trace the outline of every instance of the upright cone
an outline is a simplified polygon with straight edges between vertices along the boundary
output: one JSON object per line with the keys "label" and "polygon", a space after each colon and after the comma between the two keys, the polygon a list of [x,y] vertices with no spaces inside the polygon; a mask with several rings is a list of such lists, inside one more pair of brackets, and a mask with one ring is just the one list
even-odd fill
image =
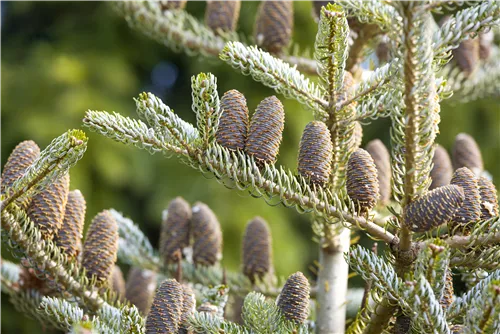
{"label": "upright cone", "polygon": [[221,99],[220,106],[222,113],[220,118],[219,125],[216,135],[216,139],[218,144],[231,150],[244,150],[246,140],[247,140],[249,124],[249,114],[246,100],[243,94],[236,90],[230,90],[225,93]]}
{"label": "upright cone", "polygon": [[156,291],[155,297],[146,321],[146,333],[150,334],[157,333],[178,333],[180,325],[183,303],[183,290],[181,285],[174,279],[166,279]]}
{"label": "upright cone", "polygon": [[189,245],[190,231],[191,209],[189,204],[182,197],[178,197],[170,202],[165,216],[164,214],[161,230],[160,241],[160,255],[166,265],[178,261],[180,256],[182,256],[182,250]]}
{"label": "upright cone", "polygon": [[481,214],[480,216],[481,220],[486,220],[495,217],[499,215],[499,209],[497,191],[494,185],[490,180],[482,176],[478,178],[478,183],[481,200]]}
{"label": "upright cone", "polygon": [[218,220],[214,213],[206,204],[200,202],[196,202],[192,209],[193,246],[193,260],[195,264],[210,266],[215,264],[220,260],[222,252],[222,234]]}
{"label": "upright cone", "polygon": [[120,299],[124,298],[125,297],[126,285],[123,275],[122,271],[118,265],[115,265],[112,271],[110,288],[117,294]]}
{"label": "upright cone", "polygon": [[194,313],[196,305],[196,301],[194,293],[190,287],[186,285],[182,285],[183,295],[183,301],[182,305],[183,305],[182,309],[180,322],[180,326],[184,331],[185,332],[189,327],[188,318]]}
{"label": "upright cone", "polygon": [[286,319],[302,325],[308,319],[310,286],[306,277],[301,272],[297,272],[291,275],[287,280],[278,298],[277,305],[280,310]]}
{"label": "upright cone", "polygon": [[470,76],[471,74],[475,70],[479,63],[479,51],[480,53],[479,38],[469,39],[462,41],[458,47],[452,51],[454,58],[458,66],[461,70],[466,76]]}
{"label": "upright cone", "polygon": [[407,207],[404,214],[404,221],[407,227],[414,232],[426,232],[434,228],[450,221],[464,201],[465,196],[463,189],[456,185],[448,185],[433,190],[410,203]]}
{"label": "upright cone", "polygon": [[29,217],[39,229],[44,239],[48,240],[52,240],[62,226],[63,222],[65,209],[68,198],[69,188],[69,174],[65,174],[46,187],[43,191],[34,196],[27,211]]}
{"label": "upright cone", "polygon": [[249,135],[245,147],[245,152],[250,155],[254,156],[257,161],[261,163],[274,163],[277,157],[282,138],[282,134],[284,127],[284,122],[285,118],[283,104],[274,96],[264,98],[257,107],[250,124]]}
{"label": "upright cone", "polygon": [[109,284],[109,280],[117,258],[118,246],[118,226],[112,214],[108,210],[104,210],[95,216],[87,232],[85,242],[83,248],[82,264],[87,272],[87,277],[91,278],[96,275],[97,284],[101,286],[105,286]]}
{"label": "upright cone", "polygon": [[140,313],[145,317],[149,312],[156,288],[157,282],[157,274],[152,271],[136,267],[132,267],[129,271],[126,283],[125,294],[126,299],[136,306]]}
{"label": "upright cone", "polygon": [[331,140],[330,132],[324,122],[312,121],[306,125],[301,138],[298,159],[298,169],[299,173],[313,184],[320,186],[322,186],[328,182],[331,170],[333,146]]}
{"label": "upright cone", "polygon": [[366,151],[370,154],[375,164],[377,170],[377,174],[379,186],[379,193],[380,197],[379,200],[382,205],[386,205],[389,203],[391,195],[391,167],[390,156],[389,152],[384,144],[378,138],[369,142],[366,147]]}
{"label": "upright cone", "polygon": [[455,170],[462,167],[466,167],[470,169],[475,175],[480,175],[484,168],[482,156],[479,147],[473,137],[465,133],[461,133],[456,136],[453,148],[452,156],[453,162],[453,166]]}
{"label": "upright cone", "polygon": [[441,306],[445,309],[446,309],[450,306],[453,301],[454,295],[453,280],[451,268],[446,271],[446,280],[444,289],[442,297],[440,301]]}
{"label": "upright cone", "polygon": [[210,29],[217,33],[220,31],[226,32],[235,31],[238,20],[240,12],[241,2],[238,0],[236,1],[207,1],[207,4],[205,14],[205,22]]}
{"label": "upright cone", "polygon": [[433,167],[430,174],[432,181],[431,185],[429,189],[432,190],[442,186],[448,185],[450,182],[452,177],[453,171],[451,160],[447,152],[441,145],[437,145],[434,152],[433,161]]}
{"label": "upright cone", "polygon": [[467,167],[463,167],[456,170],[450,183],[459,186],[463,189],[465,195],[463,203],[458,209],[452,219],[451,224],[452,227],[460,226],[464,226],[477,221],[480,219],[481,211],[481,207],[480,205],[481,199],[477,180],[473,173]]}
{"label": "upright cone", "polygon": [[68,197],[65,208],[63,222],[55,238],[56,245],[58,245],[65,253],[70,258],[77,258],[82,250],[82,240],[86,209],[86,202],[83,196],[79,190],[73,190],[68,193]]}
{"label": "upright cone", "polygon": [[484,61],[486,61],[490,58],[494,40],[494,35],[493,31],[489,30],[491,31],[479,34],[479,58]]}
{"label": "upright cone", "polygon": [[247,225],[243,239],[242,255],[243,269],[243,273],[254,283],[256,278],[263,279],[265,275],[273,271],[272,256],[272,240],[269,228],[265,220],[260,217],[254,217]]}
{"label": "upright cone", "polygon": [[24,174],[26,170],[40,155],[40,150],[38,146],[35,142],[31,140],[27,140],[20,143],[16,146],[9,156],[7,161],[4,166],[1,177],[1,194],[5,193],[6,189],[12,186],[14,182],[20,178]]}
{"label": "upright cone", "polygon": [[262,1],[259,7],[255,24],[254,33],[254,37],[257,45],[272,53],[279,53],[282,51],[289,45],[293,30],[293,1]]}
{"label": "upright cone", "polygon": [[362,149],[357,149],[348,159],[346,183],[347,192],[349,196],[354,203],[358,211],[363,212],[368,212],[374,207],[378,200],[379,196],[379,186],[376,167],[372,158],[368,152]]}

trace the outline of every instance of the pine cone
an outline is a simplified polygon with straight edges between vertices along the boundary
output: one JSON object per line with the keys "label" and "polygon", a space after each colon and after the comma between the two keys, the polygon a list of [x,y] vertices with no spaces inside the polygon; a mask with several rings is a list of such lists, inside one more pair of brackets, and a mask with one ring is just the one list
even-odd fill
{"label": "pine cone", "polygon": [[129,271],[126,283],[125,294],[126,299],[136,306],[140,313],[145,316],[149,313],[157,283],[157,276],[155,272],[137,267],[132,267]]}
{"label": "pine cone", "polygon": [[68,199],[69,187],[69,174],[65,174],[46,187],[43,191],[34,196],[27,211],[29,217],[39,229],[44,239],[51,240],[57,233],[63,223],[65,207]]}
{"label": "pine cone", "polygon": [[181,319],[181,314],[183,306],[183,290],[181,285],[174,279],[168,279],[163,282],[157,290],[155,296],[152,306],[146,321],[146,333],[150,334],[155,333],[178,333]]}
{"label": "pine cone", "polygon": [[482,156],[479,147],[473,137],[465,133],[461,133],[456,136],[452,154],[453,162],[453,166],[455,170],[462,167],[466,167],[470,169],[475,175],[480,175],[484,168]]}
{"label": "pine cone", "polygon": [[376,55],[379,61],[379,64],[386,63],[389,61],[390,54],[389,49],[389,44],[386,42],[380,42],[377,47],[376,50]]}
{"label": "pine cone", "polygon": [[190,231],[191,209],[189,204],[182,197],[178,197],[171,201],[168,207],[166,216],[163,217],[160,240],[160,255],[166,265],[178,261],[180,256],[182,256],[182,250],[189,245]]}
{"label": "pine cone", "polygon": [[307,320],[309,311],[309,299],[310,287],[307,279],[301,272],[297,272],[289,276],[278,298],[277,305],[284,316],[287,320],[302,324]]}
{"label": "pine cone", "polygon": [[453,170],[450,158],[447,152],[441,145],[437,145],[434,152],[433,161],[433,167],[430,174],[432,181],[431,185],[429,189],[431,190],[443,186],[448,185],[452,178]]}
{"label": "pine cone", "polygon": [[230,90],[225,93],[221,99],[220,106],[222,113],[220,118],[219,125],[216,135],[216,139],[218,144],[231,150],[244,150],[246,140],[247,140],[249,124],[249,117],[247,104],[244,95],[236,90]]}
{"label": "pine cone", "polygon": [[83,247],[82,266],[86,269],[88,279],[95,275],[97,279],[97,284],[101,286],[106,286],[109,282],[112,271],[117,258],[118,244],[118,227],[113,215],[107,210],[105,210],[95,216],[90,226],[87,231],[85,242]]}
{"label": "pine cone", "polygon": [[282,138],[282,134],[284,127],[284,122],[285,118],[283,104],[274,96],[264,98],[257,107],[250,124],[249,135],[245,147],[245,153],[253,156],[258,162],[274,163],[279,152],[279,148]]}
{"label": "pine cone", "polygon": [[366,151],[370,154],[374,162],[377,169],[377,173],[379,186],[380,202],[382,205],[386,205],[389,203],[391,195],[391,168],[390,155],[385,145],[378,138],[369,142],[366,147]]}
{"label": "pine cone", "polygon": [[189,286],[185,285],[182,285],[183,293],[183,301],[182,305],[183,305],[181,316],[180,325],[182,329],[187,330],[189,327],[188,318],[194,313],[196,306],[196,301],[195,296],[192,290]]}
{"label": "pine cone", "polygon": [[282,51],[289,45],[293,30],[293,1],[262,1],[259,7],[256,19],[254,31],[254,37],[257,45],[270,52],[271,53],[279,53]]}
{"label": "pine cone", "polygon": [[324,122],[312,121],[306,125],[301,138],[298,159],[298,170],[301,175],[310,181],[313,185],[324,186],[328,181],[330,176],[331,170],[333,146],[331,140],[330,132]]}
{"label": "pine cone", "polygon": [[480,219],[481,211],[481,199],[477,180],[473,173],[467,167],[463,167],[456,170],[453,175],[452,179],[450,183],[462,187],[465,195],[463,203],[456,212],[451,222],[451,227],[462,226],[478,221]]}
{"label": "pine cone", "polygon": [[478,178],[478,183],[481,200],[481,217],[480,215],[481,220],[486,220],[495,217],[499,215],[499,207],[498,202],[497,191],[494,184],[490,180],[482,176]]}
{"label": "pine cone", "polygon": [[20,143],[16,146],[9,156],[7,161],[4,166],[1,178],[1,194],[5,193],[6,189],[11,187],[16,180],[23,176],[26,170],[40,155],[40,150],[37,144],[34,141],[28,140]]}
{"label": "pine cone", "polygon": [[243,272],[253,283],[256,277],[263,279],[265,275],[273,271],[272,256],[272,240],[269,228],[265,220],[260,217],[254,217],[247,225],[243,239],[242,256],[243,268]]}
{"label": "pine cone", "polygon": [[347,167],[346,178],[346,186],[349,197],[353,200],[357,210],[361,212],[369,212],[375,205],[379,197],[379,185],[377,177],[377,170],[374,162],[369,153],[362,149],[357,149],[349,158]]}
{"label": "pine cone", "polygon": [[201,265],[209,266],[213,265],[220,260],[222,247],[222,234],[219,223],[216,216],[206,204],[200,202],[196,202],[192,209],[193,246],[193,263]]}
{"label": "pine cone", "polygon": [[414,232],[426,232],[434,228],[450,221],[464,201],[465,195],[463,189],[456,185],[447,185],[433,190],[410,203],[407,207],[404,214],[404,221],[408,228]]}
{"label": "pine cone", "polygon": [[451,268],[446,271],[446,280],[442,298],[441,297],[440,303],[443,308],[446,309],[450,306],[453,301],[454,295],[453,280]]}
{"label": "pine cone", "polygon": [[61,227],[55,237],[55,242],[65,253],[68,257],[74,259],[78,257],[82,250],[82,241],[84,224],[86,209],[86,202],[83,196],[79,190],[73,190],[68,193],[68,198],[66,203],[63,222]]}
{"label": "pine cone", "polygon": [[[354,83],[354,79],[352,75],[349,71],[345,71],[343,80],[342,89],[341,89],[338,97],[337,100],[338,103],[341,103],[349,99],[352,95],[351,88],[353,87]],[[352,102],[354,103],[350,105],[352,105],[357,102]]]}
{"label": "pine cone", "polygon": [[479,58],[484,61],[486,61],[490,58],[494,40],[494,35],[493,31],[489,31],[484,33],[479,34]]}
{"label": "pine cone", "polygon": [[462,41],[456,49],[452,50],[453,56],[458,66],[464,74],[466,76],[470,76],[472,72],[476,69],[479,63],[479,38],[469,39]]}
{"label": "pine cone", "polygon": [[113,268],[112,272],[110,288],[117,294],[120,299],[124,298],[125,296],[126,284],[124,279],[123,274],[119,266],[115,265]]}
{"label": "pine cone", "polygon": [[164,11],[179,9],[184,9],[187,3],[187,1],[185,0],[180,1],[174,0],[168,0],[166,1],[164,0],[160,1],[159,1],[161,9],[164,13]]}
{"label": "pine cone", "polygon": [[241,3],[240,1],[207,1],[207,4],[205,14],[205,22],[210,29],[216,33],[220,30],[226,32],[235,30],[239,18]]}

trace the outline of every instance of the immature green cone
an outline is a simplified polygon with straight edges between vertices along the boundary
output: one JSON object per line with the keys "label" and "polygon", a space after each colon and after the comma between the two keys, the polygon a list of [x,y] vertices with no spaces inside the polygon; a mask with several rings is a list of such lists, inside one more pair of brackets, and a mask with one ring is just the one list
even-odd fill
{"label": "immature green cone", "polygon": [[465,195],[463,189],[456,185],[448,185],[433,190],[410,203],[407,207],[404,214],[404,221],[407,227],[414,232],[426,232],[434,228],[450,221],[464,201]]}
{"label": "immature green cone", "polygon": [[157,277],[156,273],[150,270],[138,268],[139,267],[131,267],[128,273],[125,290],[125,295],[126,299],[136,306],[140,313],[144,316],[148,314],[152,303],[157,283]]}
{"label": "immature green cone", "polygon": [[482,156],[478,145],[472,136],[464,133],[461,133],[456,136],[453,149],[452,156],[453,162],[453,166],[455,170],[462,167],[466,167],[470,169],[475,175],[480,175],[484,168]]}
{"label": "immature green cone", "polygon": [[87,231],[86,237],[83,248],[82,265],[86,270],[88,279],[93,277],[91,276],[96,276],[97,284],[101,286],[106,286],[109,282],[113,268],[117,258],[118,246],[118,225],[110,211],[104,210],[95,216],[90,226]]}
{"label": "immature green cone", "polygon": [[69,258],[77,258],[82,250],[82,241],[84,224],[86,209],[86,202],[83,196],[79,190],[74,190],[69,192],[65,208],[64,217],[62,225],[55,237],[55,244],[60,247]]}
{"label": "immature green cone", "polygon": [[239,1],[207,1],[206,9],[205,14],[205,22],[210,29],[217,33],[220,30],[225,32],[234,31],[236,28],[240,12],[241,2]]}
{"label": "immature green cone", "polygon": [[442,186],[448,185],[450,182],[452,177],[453,171],[451,160],[446,150],[441,145],[437,145],[434,152],[433,161],[433,167],[430,174],[432,181],[429,191]]}
{"label": "immature green cone", "polygon": [[284,316],[287,320],[302,324],[307,320],[309,311],[309,302],[310,286],[306,277],[301,272],[297,272],[289,276],[278,298],[277,305]]}
{"label": "immature green cone", "polygon": [[183,293],[183,299],[180,326],[182,329],[187,330],[189,327],[188,318],[194,313],[196,305],[196,301],[194,293],[190,287],[186,285],[182,285]]}
{"label": "immature green cone", "polygon": [[492,30],[488,31],[490,32],[480,33],[478,37],[479,39],[479,58],[484,61],[486,61],[490,58],[494,40],[494,34]]}
{"label": "immature green cone", "polygon": [[243,272],[253,283],[256,277],[261,279],[273,270],[272,257],[272,240],[269,228],[265,220],[260,217],[254,217],[247,225],[243,239],[242,252]]}
{"label": "immature green cone", "polygon": [[1,177],[1,194],[5,193],[6,189],[12,186],[14,182],[20,178],[25,172],[28,167],[39,157],[40,153],[40,149],[36,143],[32,140],[28,140],[22,142],[17,145],[11,153],[6,162],[3,169]]}
{"label": "immature green cone", "polygon": [[298,159],[298,169],[299,173],[313,184],[321,186],[328,182],[331,170],[333,146],[331,140],[330,132],[324,122],[312,121],[306,125],[301,138]]}
{"label": "immature green cone", "polygon": [[494,184],[490,180],[482,176],[478,178],[478,183],[481,200],[481,214],[480,216],[481,220],[486,220],[495,217],[499,215],[499,207],[498,202],[497,191]]}
{"label": "immature green cone", "polygon": [[266,98],[258,105],[254,114],[251,119],[249,133],[246,143],[245,148],[246,153],[253,156],[258,162],[275,163],[279,151],[279,147],[281,143],[285,118],[283,104],[274,96]]}
{"label": "immature green cone", "polygon": [[62,226],[63,222],[65,209],[68,198],[69,188],[69,174],[65,174],[46,187],[43,191],[34,196],[28,208],[27,213],[30,219],[34,221],[35,225],[39,228],[43,238],[47,240],[51,240]]}
{"label": "immature green cone", "polygon": [[440,303],[443,308],[446,309],[450,306],[453,301],[454,295],[453,280],[451,268],[446,271],[446,280],[442,298],[441,297]]}
{"label": "immature green cone", "polygon": [[463,203],[456,212],[451,222],[451,226],[461,226],[478,221],[480,219],[481,211],[481,199],[477,180],[474,174],[467,167],[463,167],[456,170],[453,175],[450,184],[460,186],[463,190],[465,195]]}
{"label": "immature green cone", "polygon": [[346,186],[348,195],[354,203],[358,211],[363,212],[369,212],[376,204],[379,197],[379,186],[376,166],[372,158],[368,152],[360,148],[351,154],[348,160],[346,176]]}
{"label": "immature green cone", "polygon": [[244,150],[246,140],[247,140],[249,124],[249,114],[246,100],[243,94],[236,90],[230,90],[225,93],[221,99],[220,104],[220,108],[222,111],[216,136],[217,143],[231,150]]}
{"label": "immature green cone", "polygon": [[162,0],[164,1],[159,1],[162,12],[163,11],[178,9],[184,9],[187,3],[187,1],[185,0],[180,1],[172,0]]}
{"label": "immature green cone", "polygon": [[254,37],[257,45],[272,53],[279,53],[282,51],[289,45],[293,30],[293,1],[262,1],[259,7],[256,19],[254,31]]}
{"label": "immature green cone", "polygon": [[113,268],[112,272],[110,288],[118,294],[119,298],[121,298],[125,297],[126,284],[124,279],[123,274],[119,266],[115,265]]}
{"label": "immature green cone", "polygon": [[221,257],[222,243],[222,234],[218,220],[214,213],[206,204],[200,202],[196,202],[192,209],[193,248],[193,263],[201,265],[209,266],[213,265],[219,261]]}
{"label": "immature green cone", "polygon": [[458,66],[461,70],[465,76],[469,76],[475,70],[479,63],[479,39],[469,37],[469,39],[462,41],[456,49],[452,50],[453,56]]}
{"label": "immature green cone", "polygon": [[183,304],[183,290],[181,285],[174,279],[168,279],[163,282],[157,290],[149,313],[146,322],[146,334],[161,333],[178,333],[180,324]]}
{"label": "immature green cone", "polygon": [[191,209],[190,205],[181,197],[177,197],[169,203],[166,216],[164,215],[161,229],[160,242],[160,255],[166,265],[167,264],[177,262],[182,254],[182,250],[189,245],[190,231]]}
{"label": "immature green cone", "polygon": [[380,197],[379,200],[382,205],[385,205],[389,203],[391,195],[391,167],[390,156],[389,152],[384,144],[378,138],[369,142],[366,147],[366,151],[370,154],[376,166],[379,186],[379,193]]}

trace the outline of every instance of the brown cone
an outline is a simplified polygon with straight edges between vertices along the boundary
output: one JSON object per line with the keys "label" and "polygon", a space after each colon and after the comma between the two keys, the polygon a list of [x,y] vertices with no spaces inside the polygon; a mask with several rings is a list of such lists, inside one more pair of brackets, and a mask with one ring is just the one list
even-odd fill
{"label": "brown cone", "polygon": [[120,299],[125,297],[125,286],[126,284],[124,279],[123,274],[119,266],[115,265],[113,268],[112,272],[110,288],[115,292],[116,292]]}
{"label": "brown cone", "polygon": [[491,31],[479,34],[479,58],[484,61],[486,61],[490,58],[493,45],[494,37],[494,32],[490,30]]}
{"label": "brown cone", "polygon": [[187,3],[187,1],[185,0],[179,1],[175,0],[171,0],[165,1],[167,0],[163,0],[161,1],[160,2],[160,6],[162,11],[172,10],[177,9],[184,9]]}
{"label": "brown cone", "polygon": [[157,290],[149,313],[146,322],[146,333],[150,334],[155,333],[177,333],[179,329],[181,318],[181,314],[183,306],[183,290],[181,285],[173,279],[168,279],[163,282]]}
{"label": "brown cone", "polygon": [[126,283],[125,294],[126,299],[136,306],[139,311],[143,316],[147,315],[150,309],[157,283],[157,276],[155,272],[137,267],[132,267],[129,271]]}
{"label": "brown cone", "polygon": [[1,193],[3,194],[7,188],[11,187],[15,181],[19,179],[25,172],[28,167],[40,156],[40,150],[37,144],[34,141],[29,140],[21,142],[17,145],[11,153],[6,163],[5,163],[1,177]]}
{"label": "brown cone", "polygon": [[188,318],[194,313],[196,305],[196,301],[195,296],[192,290],[189,286],[185,285],[182,285],[183,293],[183,306],[181,316],[180,324],[181,328],[182,328],[186,330],[189,328]]}
{"label": "brown cone", "polygon": [[222,243],[222,234],[218,220],[214,213],[206,204],[200,202],[196,202],[192,209],[193,246],[193,262],[199,265],[210,266],[216,264],[221,257]]}
{"label": "brown cone", "polygon": [[240,12],[241,2],[239,1],[207,1],[207,4],[205,14],[205,22],[210,29],[217,33],[220,30],[226,32],[235,30],[238,20]]}
{"label": "brown cone", "polygon": [[481,220],[486,220],[495,217],[499,215],[499,209],[497,191],[494,184],[490,180],[482,176],[478,178],[478,183],[481,200],[481,217],[480,215]]}
{"label": "brown cone", "polygon": [[358,211],[363,212],[368,212],[374,207],[378,200],[379,196],[379,185],[377,175],[377,170],[374,161],[368,152],[360,148],[359,147],[349,158],[347,168],[346,186],[348,195],[354,203]]}
{"label": "brown cone", "polygon": [[452,154],[453,166],[455,170],[462,167],[466,167],[470,169],[475,175],[480,175],[484,168],[482,156],[479,147],[473,137],[465,133],[461,133],[456,136]]}
{"label": "brown cone", "polygon": [[48,186],[41,192],[34,196],[27,211],[29,217],[39,229],[44,239],[51,241],[61,227],[63,223],[65,209],[68,198],[69,188],[69,174],[65,174]]}
{"label": "brown cone", "polygon": [[293,1],[262,1],[259,7],[255,24],[254,33],[254,37],[257,45],[272,53],[279,53],[282,51],[289,45],[293,30]]}
{"label": "brown cone", "polygon": [[220,118],[219,125],[216,135],[216,139],[218,144],[231,150],[244,150],[246,140],[247,140],[249,124],[249,117],[247,104],[244,95],[236,90],[230,90],[225,93],[221,99],[220,106],[222,113]]}
{"label": "brown cone", "polygon": [[243,259],[243,272],[253,283],[256,277],[262,279],[268,273],[272,272],[272,240],[269,228],[265,220],[260,217],[254,217],[247,225],[243,239],[242,255]]}
{"label": "brown cone", "polygon": [[475,70],[479,63],[479,38],[469,38],[469,39],[462,41],[458,47],[452,51],[454,58],[458,66],[464,74],[464,75],[469,76]]}
{"label": "brown cone", "polygon": [[384,144],[378,138],[369,142],[366,147],[366,151],[370,154],[374,162],[377,169],[377,173],[379,185],[379,192],[380,196],[379,200],[382,205],[385,205],[389,203],[391,195],[391,167],[390,156],[389,152]]}
{"label": "brown cone", "polygon": [[446,280],[442,298],[441,297],[440,303],[443,308],[446,309],[450,306],[453,301],[454,295],[454,293],[452,271],[448,268],[446,272]]}
{"label": "brown cone", "polygon": [[333,146],[331,140],[330,132],[324,122],[312,121],[306,125],[301,138],[298,159],[298,170],[301,175],[315,185],[322,186],[328,182],[331,170]]}
{"label": "brown cone", "polygon": [[182,250],[189,245],[190,231],[191,209],[189,204],[182,197],[178,197],[173,200],[169,204],[166,217],[164,217],[161,229],[160,244],[160,255],[166,265],[172,263],[177,262],[180,256],[182,256]]}
{"label": "brown cone", "polygon": [[463,189],[465,197],[463,203],[456,212],[451,222],[451,227],[462,226],[478,221],[480,219],[481,211],[481,199],[477,180],[473,173],[467,167],[463,167],[456,170],[453,175],[450,184],[459,186]]}
{"label": "brown cone", "polygon": [[118,244],[118,226],[112,214],[108,210],[104,210],[95,216],[87,232],[85,242],[83,248],[82,264],[87,272],[87,277],[91,278],[96,275],[98,285],[105,286],[109,284],[109,280],[117,258]]}
{"label": "brown cone", "polygon": [[307,320],[309,311],[309,302],[310,286],[306,277],[301,272],[297,272],[289,276],[278,298],[277,305],[284,316],[287,320],[302,324]]}
{"label": "brown cone", "polygon": [[269,163],[275,163],[279,151],[279,147],[281,143],[285,118],[283,104],[274,96],[265,98],[258,106],[251,120],[249,132],[245,148],[246,153],[253,156],[257,161]]}
{"label": "brown cone", "polygon": [[429,191],[442,186],[448,185],[450,182],[452,177],[453,171],[451,160],[446,150],[441,145],[437,145],[434,152],[433,161],[433,167],[430,174],[432,181]]}
{"label": "brown cone", "polygon": [[404,221],[407,227],[414,232],[426,232],[434,228],[450,221],[464,201],[465,196],[463,189],[455,185],[448,185],[433,190],[410,203],[407,207],[404,214]]}
{"label": "brown cone", "polygon": [[68,193],[68,197],[65,209],[64,217],[62,225],[55,238],[56,245],[60,247],[69,258],[77,258],[82,250],[82,241],[84,224],[86,209],[86,202],[83,196],[79,190],[73,190]]}

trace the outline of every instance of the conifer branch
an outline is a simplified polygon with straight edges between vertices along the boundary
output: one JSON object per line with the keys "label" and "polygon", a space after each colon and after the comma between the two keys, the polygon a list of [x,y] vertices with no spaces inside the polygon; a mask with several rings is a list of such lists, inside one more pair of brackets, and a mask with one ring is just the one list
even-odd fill
{"label": "conifer branch", "polygon": [[41,313],[50,319],[52,323],[56,325],[58,329],[62,330],[67,331],[71,329],[74,323],[78,323],[83,319],[84,315],[84,311],[80,307],[65,300],[59,298],[53,297],[43,297],[40,305]]}
{"label": "conifer branch", "polygon": [[200,134],[204,149],[207,149],[214,139],[219,125],[219,121],[222,111],[219,106],[219,98],[217,90],[217,79],[211,74],[201,73],[192,77],[192,100],[193,98],[192,108],[196,115],[197,121],[197,127],[201,133]]}
{"label": "conifer branch", "polygon": [[245,328],[236,324],[226,321],[215,315],[205,312],[195,312],[189,320],[191,330],[195,333],[203,333],[216,334],[220,333],[243,334],[248,334],[252,333]]}
{"label": "conifer branch", "polygon": [[391,6],[383,2],[377,1],[367,1],[345,0],[336,1],[348,14],[348,16],[353,16],[359,19],[360,22],[367,24],[376,24],[382,31],[398,30],[402,24],[402,19],[396,10]]}
{"label": "conifer branch", "polygon": [[492,245],[500,243],[500,220],[498,216],[493,218],[476,224],[475,228],[471,231],[470,235],[457,235],[451,236],[443,240],[448,244],[449,248],[469,249],[467,248],[477,249],[478,247]]}
{"label": "conifer branch", "polygon": [[292,98],[304,104],[308,109],[312,111],[316,119],[326,119],[326,110],[328,103],[322,97],[320,89],[294,67],[264,51],[254,46],[246,46],[239,42],[228,42],[220,54],[220,59],[224,61],[245,75],[251,75],[253,79],[262,83],[288,98]]}
{"label": "conifer branch", "polygon": [[493,280],[481,294],[476,296],[471,302],[469,310],[465,316],[464,326],[473,332],[482,333],[493,333],[498,331],[500,323],[500,280]]}

